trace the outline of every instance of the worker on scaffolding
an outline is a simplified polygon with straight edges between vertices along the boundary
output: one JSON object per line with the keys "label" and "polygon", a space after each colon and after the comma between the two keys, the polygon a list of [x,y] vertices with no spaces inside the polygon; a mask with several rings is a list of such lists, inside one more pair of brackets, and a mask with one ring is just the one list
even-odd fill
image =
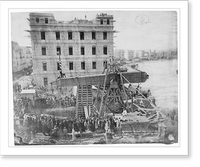
{"label": "worker on scaffolding", "polygon": [[122,113],[123,116],[126,116],[127,114],[127,110],[125,109]]}
{"label": "worker on scaffolding", "polygon": [[138,83],[138,86],[136,88],[136,95],[138,96],[140,92],[139,93],[140,89],[140,85]]}
{"label": "worker on scaffolding", "polygon": [[150,97],[151,96],[151,92],[149,88],[147,92],[147,97]]}

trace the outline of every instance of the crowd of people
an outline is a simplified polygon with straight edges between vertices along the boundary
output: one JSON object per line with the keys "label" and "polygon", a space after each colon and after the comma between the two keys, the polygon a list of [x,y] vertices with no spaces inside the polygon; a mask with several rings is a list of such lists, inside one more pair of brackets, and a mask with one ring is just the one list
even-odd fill
{"label": "crowd of people", "polygon": [[15,118],[15,122],[16,126],[22,126],[26,128],[27,130],[27,135],[31,135],[32,134],[33,136],[38,133],[42,133],[45,135],[47,135],[55,138],[61,136],[65,136],[70,133],[77,133],[82,134],[83,132],[90,131],[95,133],[102,132],[114,132],[116,129],[121,127],[121,123],[119,118],[116,118],[112,116],[106,118],[102,118],[92,117],[85,119],[87,118],[64,118],[66,119],[61,118],[57,118],[54,116],[49,116],[41,114],[42,115],[28,114],[24,114],[23,119],[19,119],[20,121],[19,123],[17,118]]}
{"label": "crowd of people", "polygon": [[[34,134],[41,133],[56,138],[60,136],[67,136],[68,134],[72,134],[77,133],[82,134],[83,132],[90,131],[94,133],[105,132],[114,132],[116,130],[121,128],[121,122],[120,118],[115,118],[117,117],[112,116],[101,118],[97,116],[93,116],[88,118],[64,118],[41,114],[41,113],[34,114],[32,106],[30,104],[30,99],[25,97],[21,97],[20,99],[14,100],[14,109],[15,127],[25,127],[27,136],[36,135]],[[44,93],[42,94],[37,94],[34,103],[36,107],[44,109],[48,108],[55,107],[55,104],[59,104],[62,107],[67,107],[76,106],[76,97],[73,95],[65,95],[61,97],[52,94]],[[135,89],[130,91],[134,94],[139,95],[139,86]],[[144,96],[149,97],[152,95],[149,89]],[[123,116],[128,113],[122,113]],[[131,85],[128,86],[131,88]]]}
{"label": "crowd of people", "polygon": [[65,97],[61,99],[61,106],[63,107],[67,107],[76,106],[76,98],[72,93],[70,97],[69,96],[65,96]]}
{"label": "crowd of people", "polygon": [[35,106],[36,106],[40,108],[49,108],[53,107],[57,104],[60,104],[62,108],[63,107],[67,107],[76,106],[76,97],[74,95],[68,96],[67,95],[63,97],[59,97],[52,95],[42,94],[44,95],[38,95],[38,96],[35,101]]}
{"label": "crowd of people", "polygon": [[31,100],[29,98],[25,97],[21,97],[20,99],[15,99],[13,100],[14,112],[15,115],[20,115],[24,113],[27,113],[29,109],[31,106]]}
{"label": "crowd of people", "polygon": [[67,95],[63,97],[57,97],[53,95],[48,95],[42,94],[44,95],[37,95],[35,100],[34,101],[34,107],[32,104],[30,99],[26,97],[23,97],[17,98],[13,100],[14,108],[14,112],[19,114],[22,110],[26,110],[24,112],[26,113],[33,108],[38,108],[43,109],[52,108],[56,106],[67,107],[76,106],[76,97],[74,95],[68,96]]}

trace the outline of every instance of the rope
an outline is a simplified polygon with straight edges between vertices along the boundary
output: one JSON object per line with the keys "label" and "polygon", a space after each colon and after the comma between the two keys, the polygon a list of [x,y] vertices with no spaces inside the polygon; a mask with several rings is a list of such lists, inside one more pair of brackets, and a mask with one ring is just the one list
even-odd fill
{"label": "rope", "polygon": [[[148,102],[149,100],[149,102],[154,108],[158,109],[157,106],[156,106],[147,98],[138,90],[139,94],[143,96],[141,97],[144,97]],[[130,84],[131,84],[126,78],[122,75],[123,78]]]}
{"label": "rope", "polygon": [[[126,103],[128,103],[128,98],[125,91],[124,86],[123,86],[123,90],[125,95],[126,95]],[[120,72],[120,80],[121,78],[122,85],[124,85],[123,83],[122,74]]]}
{"label": "rope", "polygon": [[[108,70],[107,68],[105,76],[104,83],[103,94],[105,92],[106,84],[107,76],[109,68]],[[101,96],[100,110],[100,116],[102,116],[102,108],[104,95]]]}
{"label": "rope", "polygon": [[142,108],[136,104],[134,102],[133,105],[135,105],[137,107],[145,113],[147,112]]}
{"label": "rope", "polygon": [[[160,113],[160,111],[158,107],[156,106],[148,99],[138,90],[139,94],[143,96],[141,97],[144,97],[148,102],[149,100],[149,102],[157,111],[157,117]],[[130,84],[131,84],[126,78],[122,75],[123,78]]]}

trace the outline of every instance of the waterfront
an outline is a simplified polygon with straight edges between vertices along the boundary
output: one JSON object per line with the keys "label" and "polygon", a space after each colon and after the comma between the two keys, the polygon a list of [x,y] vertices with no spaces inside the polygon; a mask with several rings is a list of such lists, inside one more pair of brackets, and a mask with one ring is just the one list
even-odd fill
{"label": "waterfront", "polygon": [[[178,107],[178,74],[176,74],[176,70],[178,69],[178,62],[177,58],[172,60],[164,60],[150,61],[146,61],[138,63],[139,67],[138,69],[144,71],[149,75],[149,79],[144,83],[141,84],[141,87],[145,89],[149,89],[150,88],[152,93],[155,97],[157,106],[163,109],[170,109],[170,110],[179,108]],[[131,67],[129,65],[128,69],[131,71]]]}

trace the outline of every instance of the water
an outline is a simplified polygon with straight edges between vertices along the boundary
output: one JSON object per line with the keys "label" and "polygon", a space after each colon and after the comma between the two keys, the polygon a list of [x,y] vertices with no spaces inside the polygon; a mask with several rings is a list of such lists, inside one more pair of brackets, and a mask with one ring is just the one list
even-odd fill
{"label": "water", "polygon": [[177,76],[176,71],[178,68],[178,61],[175,59],[171,60],[167,60],[147,61],[138,63],[139,67],[138,69],[139,69],[146,72],[149,76],[149,78],[146,82],[141,84],[142,88],[146,89],[150,88],[152,94],[156,99],[156,103],[158,107],[162,108],[171,109],[178,108],[178,74]]}

